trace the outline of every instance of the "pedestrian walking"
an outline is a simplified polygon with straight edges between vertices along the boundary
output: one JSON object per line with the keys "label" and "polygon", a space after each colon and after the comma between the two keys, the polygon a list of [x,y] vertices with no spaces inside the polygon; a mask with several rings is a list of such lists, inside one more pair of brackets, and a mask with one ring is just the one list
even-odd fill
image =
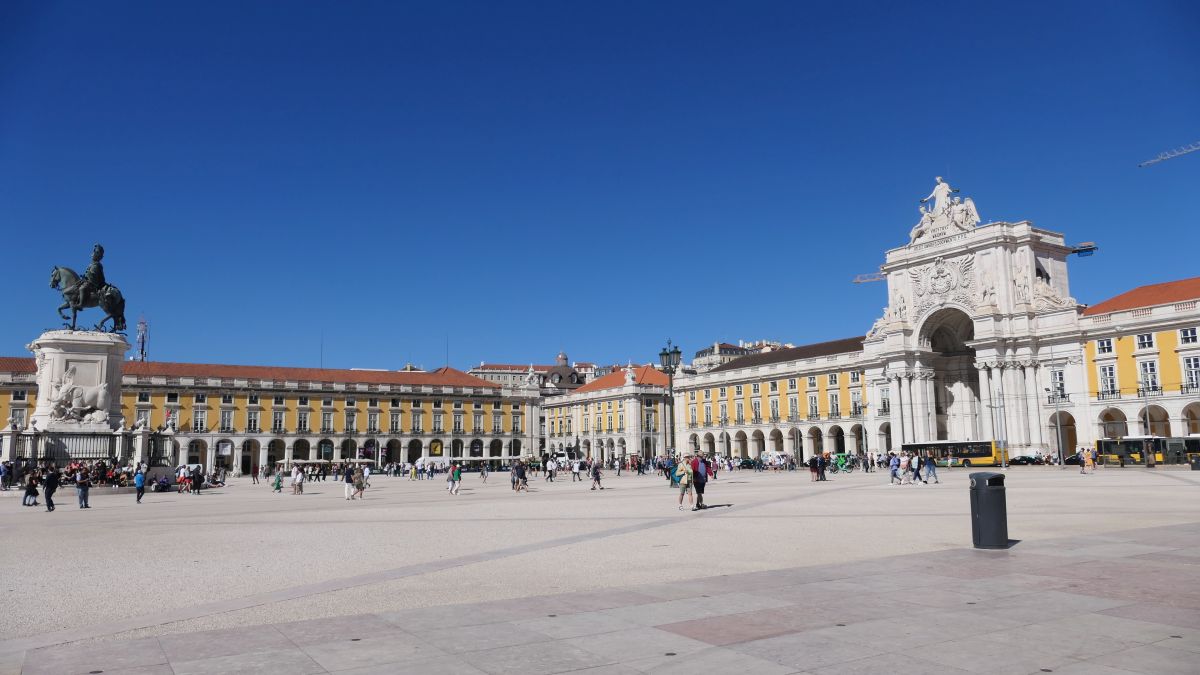
{"label": "pedestrian walking", "polygon": [[[43,485],[45,492],[45,504],[48,512],[53,512],[56,507],[53,501],[53,496],[59,486],[60,478],[57,468],[51,464],[43,479]],[[85,496],[83,504],[87,504]]]}
{"label": "pedestrian walking", "polygon": [[922,459],[920,455],[913,453],[910,461],[912,470],[914,484],[924,483],[920,473],[922,463]]}
{"label": "pedestrian walking", "polygon": [[550,459],[546,465],[546,475],[545,480],[549,482],[554,482],[555,472],[558,468],[556,460]]}
{"label": "pedestrian walking", "polygon": [[581,461],[577,459],[572,464],[572,482],[578,481],[582,482],[582,479],[580,475],[581,467]]}
{"label": "pedestrian walking", "polygon": [[194,495],[199,495],[203,486],[205,477],[201,465],[196,464],[191,471],[191,488]]}
{"label": "pedestrian walking", "polygon": [[591,490],[595,490],[598,488],[603,491],[604,487],[601,484],[602,473],[601,469],[602,465],[601,462],[593,462],[591,470],[591,475],[592,481]]}
{"label": "pedestrian walking", "polygon": [[707,459],[700,455],[696,455],[693,459],[691,464],[693,476],[694,489],[696,496],[696,509],[703,509],[708,508],[704,502],[704,496],[706,484],[709,477],[710,463]]}
{"label": "pedestrian walking", "polygon": [[359,468],[355,468],[352,475],[353,479],[354,493],[352,493],[352,499],[357,496],[359,500],[365,499],[365,491],[366,487],[365,476],[365,471]]}
{"label": "pedestrian walking", "polygon": [[449,473],[451,482],[450,494],[455,495],[459,494],[461,483],[461,474],[462,468],[457,462],[451,466]]}
{"label": "pedestrian walking", "polygon": [[345,500],[353,500],[355,491],[353,472],[349,465],[347,465],[341,474],[342,481],[344,485],[344,494]]}
{"label": "pedestrian walking", "polygon": [[519,492],[524,491],[528,494],[527,469],[524,463],[518,460],[514,467],[515,492]]}
{"label": "pedestrian walking", "polygon": [[281,493],[282,487],[282,474],[278,471],[274,473],[273,482],[273,492],[277,493]]}
{"label": "pedestrian walking", "polygon": [[818,479],[818,465],[819,461],[817,455],[812,455],[807,462],[810,473],[810,482],[816,482]]}
{"label": "pedestrian walking", "polygon": [[364,465],[362,472],[363,476],[363,480],[365,487],[371,487],[369,481],[371,474],[371,468],[369,464]]}
{"label": "pedestrian walking", "polygon": [[38,506],[37,497],[39,493],[37,488],[38,484],[38,478],[36,472],[30,472],[26,477],[24,486],[24,493],[22,502],[23,506]]}
{"label": "pedestrian walking", "polygon": [[924,460],[925,481],[926,485],[930,479],[936,484],[940,483],[938,478],[936,460],[933,456],[926,456]]}
{"label": "pedestrian walking", "polygon": [[480,475],[481,473],[481,482],[486,484],[489,470],[488,462],[484,462],[481,466]]}
{"label": "pedestrian walking", "polygon": [[90,508],[88,498],[91,485],[91,477],[89,471],[85,468],[81,468],[76,475],[76,488],[79,508],[84,509]]}
{"label": "pedestrian walking", "polygon": [[136,499],[135,503],[140,504],[145,492],[145,475],[139,470],[134,477],[134,485],[136,489]]}
{"label": "pedestrian walking", "polygon": [[889,453],[889,486],[894,485],[898,483],[903,484],[899,474],[901,461],[895,453]]}

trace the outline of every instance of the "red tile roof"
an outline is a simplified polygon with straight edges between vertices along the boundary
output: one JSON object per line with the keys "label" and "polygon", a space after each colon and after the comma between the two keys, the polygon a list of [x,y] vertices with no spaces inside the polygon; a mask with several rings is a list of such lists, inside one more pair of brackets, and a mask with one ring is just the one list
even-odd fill
{"label": "red tile roof", "polygon": [[[446,386],[496,389],[499,385],[448,367],[427,372],[384,371],[237,365],[128,361],[123,363],[123,373],[127,375],[146,376],[210,378],[283,381],[326,382],[423,386]],[[7,372],[35,372],[34,358],[12,357],[0,357],[0,370]]]}
{"label": "red tile roof", "polygon": [[1089,307],[1083,311],[1083,316],[1089,316],[1139,308],[1148,307],[1200,299],[1200,277],[1186,279],[1138,287]]}
{"label": "red tile roof", "polygon": [[[625,386],[625,368],[620,368],[612,372],[575,389],[573,393],[584,393],[618,388]],[[668,386],[668,376],[650,365],[645,365],[634,368],[634,378],[636,384],[650,386]]]}

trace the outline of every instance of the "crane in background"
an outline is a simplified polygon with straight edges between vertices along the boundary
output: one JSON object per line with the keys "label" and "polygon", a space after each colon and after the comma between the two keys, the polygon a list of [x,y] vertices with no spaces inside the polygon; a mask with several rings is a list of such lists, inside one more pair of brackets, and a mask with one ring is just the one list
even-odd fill
{"label": "crane in background", "polygon": [[1139,168],[1145,167],[1170,159],[1184,155],[1193,152],[1200,151],[1200,141],[1192,144],[1160,153],[1155,158],[1138,164]]}

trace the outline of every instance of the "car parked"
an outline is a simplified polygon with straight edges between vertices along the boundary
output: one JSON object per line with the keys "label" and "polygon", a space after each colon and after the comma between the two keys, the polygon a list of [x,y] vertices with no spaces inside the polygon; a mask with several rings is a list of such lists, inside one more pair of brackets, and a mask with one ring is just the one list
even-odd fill
{"label": "car parked", "polygon": [[1008,463],[1011,465],[1040,465],[1044,464],[1043,458],[1039,456],[1031,456],[1024,455],[1020,456],[1016,456],[1009,459]]}

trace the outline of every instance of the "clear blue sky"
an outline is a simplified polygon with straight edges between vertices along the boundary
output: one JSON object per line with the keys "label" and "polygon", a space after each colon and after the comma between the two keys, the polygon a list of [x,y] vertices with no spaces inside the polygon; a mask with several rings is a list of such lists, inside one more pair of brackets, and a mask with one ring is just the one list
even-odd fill
{"label": "clear blue sky", "polygon": [[151,322],[153,359],[317,366],[322,332],[326,367],[441,366],[449,338],[451,363],[548,361],[562,348],[574,359],[605,362],[652,359],[669,336],[690,352],[714,340],[773,338],[800,343],[863,334],[886,302],[883,285],[851,285],[853,275],[876,270],[886,249],[902,244],[937,174],[976,200],[984,220],[1026,220],[1102,246],[1098,256],[1072,264],[1072,293],[1089,304],[1143,283],[1195,276],[1199,241],[1200,152],[1139,170],[1136,163],[1200,138],[1200,4],[1193,2],[908,3],[550,2],[6,2],[0,5],[0,217],[6,310],[0,329],[0,354],[24,354],[23,344],[56,323],[57,295],[46,286],[53,264],[84,268],[94,240],[107,246],[106,274],[127,296],[130,325],[142,314]]}

